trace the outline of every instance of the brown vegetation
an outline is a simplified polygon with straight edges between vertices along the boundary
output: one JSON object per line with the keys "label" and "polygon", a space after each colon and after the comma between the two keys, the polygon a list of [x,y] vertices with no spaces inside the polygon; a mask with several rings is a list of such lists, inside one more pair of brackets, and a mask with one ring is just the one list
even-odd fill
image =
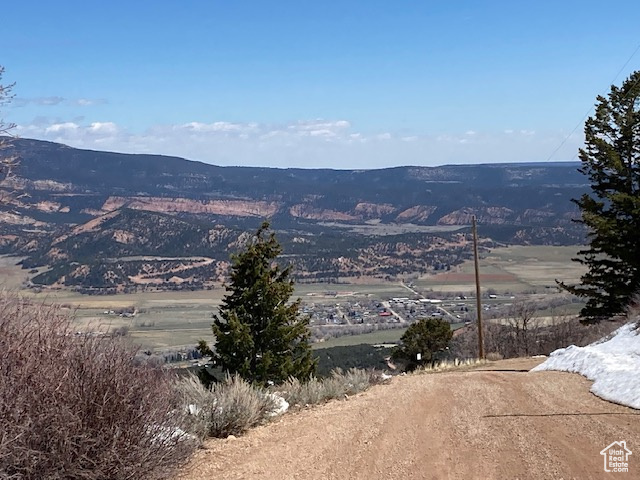
{"label": "brown vegetation", "polygon": [[186,460],[196,445],[195,439],[179,427],[183,425],[183,417],[169,377],[159,369],[133,363],[135,352],[116,338],[71,332],[69,317],[58,308],[32,304],[21,298],[3,293],[0,299],[0,478],[39,479],[126,479],[135,478],[158,479],[169,478],[174,469]]}
{"label": "brown vegetation", "polygon": [[[572,345],[582,346],[587,345],[607,335],[623,324],[625,320],[621,318],[603,322],[597,325],[585,326],[581,324],[578,318],[561,315],[552,316],[550,321],[544,321],[535,315],[535,305],[526,303],[515,303],[505,323],[484,322],[484,344],[486,352],[490,352],[493,358],[510,358],[537,355],[548,355],[555,350]],[[470,325],[453,337],[450,347],[451,355],[460,358],[469,358],[477,356],[477,326]]]}

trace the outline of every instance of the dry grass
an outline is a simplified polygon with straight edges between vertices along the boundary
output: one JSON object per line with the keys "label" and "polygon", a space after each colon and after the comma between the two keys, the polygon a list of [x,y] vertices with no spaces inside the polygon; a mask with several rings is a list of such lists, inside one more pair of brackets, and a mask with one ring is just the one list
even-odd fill
{"label": "dry grass", "polygon": [[411,372],[420,374],[425,373],[436,373],[469,368],[487,364],[488,360],[479,359],[475,358],[476,359],[456,359],[449,361],[445,361],[437,363],[434,365],[429,365],[421,367]]}
{"label": "dry grass", "polygon": [[503,359],[504,357],[503,355],[497,352],[490,352],[486,354],[486,359],[489,361],[498,361]]}

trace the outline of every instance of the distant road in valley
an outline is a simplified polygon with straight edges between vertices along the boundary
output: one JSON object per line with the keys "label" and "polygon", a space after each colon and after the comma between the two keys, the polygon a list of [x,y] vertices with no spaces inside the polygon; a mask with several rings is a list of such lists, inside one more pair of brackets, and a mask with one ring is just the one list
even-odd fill
{"label": "distant road in valley", "polygon": [[[440,311],[447,317],[448,317],[450,321],[455,323],[460,322],[460,318],[455,316],[455,315],[437,303],[433,305]],[[427,298],[414,289],[410,287],[403,282],[400,284],[415,295],[423,299]]]}

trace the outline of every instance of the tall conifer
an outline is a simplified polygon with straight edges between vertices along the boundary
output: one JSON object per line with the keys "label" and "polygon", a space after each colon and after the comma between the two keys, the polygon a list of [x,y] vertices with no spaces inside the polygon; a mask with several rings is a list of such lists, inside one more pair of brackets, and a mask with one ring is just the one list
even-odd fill
{"label": "tall conifer", "polygon": [[213,332],[216,338],[214,356],[229,373],[237,373],[247,380],[263,385],[270,381],[279,383],[291,376],[301,379],[309,378],[314,372],[316,363],[311,354],[309,339],[308,318],[302,318],[299,314],[299,300],[291,303],[290,299],[295,286],[290,277],[290,267],[282,268],[275,262],[283,249],[269,228],[269,223],[265,221],[242,252],[232,256],[232,269],[227,294],[224,298],[219,314],[214,316]]}
{"label": "tall conifer", "polygon": [[635,71],[619,88],[613,85],[607,98],[598,95],[595,113],[585,124],[585,148],[580,149],[579,155],[582,165],[579,171],[588,177],[591,184],[591,192],[573,200],[581,210],[582,217],[579,221],[588,227],[588,247],[578,252],[576,261],[586,266],[589,270],[582,276],[580,285],[568,286],[561,282],[561,286],[574,294],[587,298],[587,302],[581,313],[584,323],[592,323],[624,312],[629,302],[640,289],[640,71]]}

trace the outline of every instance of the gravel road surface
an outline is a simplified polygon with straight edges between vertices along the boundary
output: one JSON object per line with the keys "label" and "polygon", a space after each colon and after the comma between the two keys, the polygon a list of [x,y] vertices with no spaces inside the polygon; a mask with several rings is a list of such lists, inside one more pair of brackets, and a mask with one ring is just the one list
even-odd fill
{"label": "gravel road surface", "polygon": [[[208,441],[182,473],[182,480],[241,479],[506,479],[640,479],[640,411],[602,401],[589,392],[590,382],[578,375],[558,372],[528,373],[529,369],[541,362],[538,358],[496,362],[477,370],[395,377],[390,384],[377,386],[346,401],[338,401],[288,414],[239,438]],[[605,473],[601,450],[613,442],[624,440],[631,451],[628,473]]]}

